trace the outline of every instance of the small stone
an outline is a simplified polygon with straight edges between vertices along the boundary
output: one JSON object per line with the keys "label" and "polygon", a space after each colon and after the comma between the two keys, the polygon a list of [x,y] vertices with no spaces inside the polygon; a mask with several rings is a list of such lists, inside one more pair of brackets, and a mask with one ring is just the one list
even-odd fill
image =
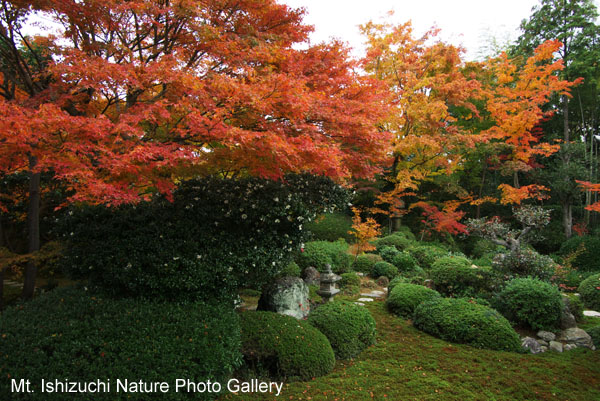
{"label": "small stone", "polygon": [[359,298],[358,301],[361,302],[372,302],[375,301],[371,298]]}
{"label": "small stone", "polygon": [[556,337],[557,336],[553,333],[546,331],[539,331],[537,334],[538,337],[547,342],[554,341]]}
{"label": "small stone", "polygon": [[569,351],[573,349],[576,349],[577,347],[577,345],[573,344],[565,344],[563,348],[564,351]]}
{"label": "small stone", "polygon": [[559,337],[559,340],[568,343],[577,345],[579,347],[585,347],[591,349],[595,349],[593,342],[590,336],[583,330],[579,328],[575,327],[564,330]]}
{"label": "small stone", "polygon": [[362,306],[366,305],[365,304],[361,302],[354,302],[354,304]]}
{"label": "small stone", "polygon": [[563,351],[563,344],[560,342],[554,341],[550,341],[549,345],[549,349],[556,352],[562,353]]}
{"label": "small stone", "polygon": [[544,353],[545,352],[549,349],[547,348],[549,347],[543,346],[540,347],[540,352]]}
{"label": "small stone", "polygon": [[542,352],[542,347],[538,342],[538,341],[531,337],[526,337],[522,339],[522,347],[525,349],[529,350],[532,354],[536,354]]}
{"label": "small stone", "polygon": [[600,312],[589,310],[585,310],[587,311],[583,311],[583,315],[589,317],[600,317]]}
{"label": "small stone", "polygon": [[571,313],[569,308],[565,305],[561,313],[561,329],[565,330],[568,329],[572,328],[576,328],[577,326],[576,320],[573,314]]}
{"label": "small stone", "polygon": [[372,291],[368,293],[362,293],[359,295],[366,297],[376,298],[380,298],[384,297],[385,293],[382,291],[372,290],[374,291]]}
{"label": "small stone", "polygon": [[543,346],[548,346],[549,344],[548,342],[540,339],[541,340],[537,340],[540,345]]}
{"label": "small stone", "polygon": [[364,277],[364,273],[360,272],[356,272],[357,275],[361,277]]}

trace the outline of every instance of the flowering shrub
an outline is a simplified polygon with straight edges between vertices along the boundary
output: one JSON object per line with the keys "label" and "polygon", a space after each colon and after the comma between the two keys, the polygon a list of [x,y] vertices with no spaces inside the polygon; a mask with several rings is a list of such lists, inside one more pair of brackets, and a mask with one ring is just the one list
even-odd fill
{"label": "flowering shrub", "polygon": [[600,311],[600,273],[591,276],[586,279],[582,281],[578,289],[585,306],[596,311]]}
{"label": "flowering shrub", "polygon": [[348,201],[346,191],[325,177],[289,176],[285,183],[254,178],[235,180],[208,178],[183,182],[174,193],[172,202],[157,196],[153,201],[111,209],[104,207],[82,207],[74,209],[59,225],[67,244],[63,263],[74,277],[89,279],[91,284],[101,287],[114,294],[170,299],[233,299],[239,286],[258,288],[284,268],[305,238],[303,225],[325,209],[329,210]]}

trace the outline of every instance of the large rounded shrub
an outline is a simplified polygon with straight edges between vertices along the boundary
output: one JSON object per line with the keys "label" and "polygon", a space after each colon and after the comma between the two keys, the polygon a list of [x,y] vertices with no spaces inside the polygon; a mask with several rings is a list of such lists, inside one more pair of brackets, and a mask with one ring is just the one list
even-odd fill
{"label": "large rounded shrub", "polygon": [[416,271],[419,267],[417,261],[410,253],[404,251],[398,253],[392,257],[391,263],[397,267],[399,272],[404,273],[408,273]]}
{"label": "large rounded shrub", "polygon": [[423,302],[441,296],[438,292],[424,286],[406,283],[395,283],[389,294],[386,304],[390,312],[408,319],[412,319],[416,307]]}
{"label": "large rounded shrub", "polygon": [[596,348],[600,348],[600,325],[587,329],[586,331],[590,336],[592,339],[593,343]]}
{"label": "large rounded shrub", "polygon": [[495,270],[509,278],[524,277],[531,277],[547,281],[554,275],[556,267],[556,263],[548,256],[540,254],[534,250],[527,248],[521,248],[519,250],[497,255],[492,262],[492,266]]}
{"label": "large rounded shrub", "polygon": [[407,250],[418,262],[421,267],[425,269],[430,269],[434,262],[439,259],[443,257],[448,255],[448,251],[445,249],[437,246],[431,245],[419,245],[414,247],[408,248]]}
{"label": "large rounded shrub", "polygon": [[334,242],[322,241],[315,241],[307,242],[303,252],[299,253],[296,260],[301,269],[312,266],[321,272],[325,271],[326,264],[330,264],[332,268],[333,272],[340,274],[348,271],[354,259],[352,255],[348,253],[349,246],[344,240]]}
{"label": "large rounded shrub", "polygon": [[496,302],[497,309],[506,317],[511,321],[517,324],[528,327],[534,330],[552,330],[557,328],[560,322],[561,314],[563,305],[562,298],[558,289],[554,286],[546,282],[540,280],[529,278],[518,278],[510,281],[498,295]]}
{"label": "large rounded shrub", "polygon": [[519,335],[515,332],[508,321],[495,310],[485,306],[470,302],[464,299],[446,298],[434,298],[417,306],[414,315],[413,326],[429,334],[447,341],[468,344],[480,348],[509,351],[519,351],[521,347]]}
{"label": "large rounded shrub", "polygon": [[467,258],[446,256],[439,259],[434,263],[430,272],[430,277],[436,290],[446,296],[460,297],[465,296],[474,296],[485,289],[485,277],[487,270],[480,268],[473,268],[470,261]]}
{"label": "large rounded shrub", "polygon": [[349,286],[356,286],[360,287],[361,281],[359,276],[355,273],[349,272],[351,273],[345,273],[341,274],[341,278],[339,282],[339,286],[342,288]]}
{"label": "large rounded shrub", "polygon": [[600,248],[600,237],[596,236],[573,236],[561,245],[559,253],[563,257],[571,255],[577,255],[572,262],[572,265],[579,270],[584,271],[591,271],[596,272],[600,271],[600,260],[598,257],[597,253]]}
{"label": "large rounded shrub", "polygon": [[352,302],[344,301],[336,301],[323,304],[309,314],[308,322],[320,330],[329,340],[336,356],[339,359],[347,359],[355,357],[366,348],[375,343],[376,332],[375,321],[367,309]]}
{"label": "large rounded shrub", "polygon": [[373,241],[374,244],[378,250],[384,247],[393,247],[399,250],[403,250],[413,245],[414,241],[412,241],[402,234],[394,235],[395,234],[380,238]]}
{"label": "large rounded shrub", "polygon": [[593,310],[600,311],[600,273],[591,276],[586,279],[582,281],[578,289],[585,306]]}
{"label": "large rounded shrub", "polygon": [[300,321],[292,317],[278,314],[274,312],[250,311],[241,314],[242,339],[242,350],[247,368],[261,372],[267,370],[273,378],[291,380],[307,380],[327,374],[334,368],[335,358],[331,345],[325,335],[305,321]]}
{"label": "large rounded shrub", "polygon": [[380,255],[374,254],[363,254],[357,256],[352,266],[352,270],[358,272],[367,273],[367,274],[371,273],[374,264],[378,262],[383,260]]}
{"label": "large rounded shrub", "polygon": [[73,277],[80,279],[89,279],[91,285],[100,287],[115,295],[133,296],[174,300],[196,300],[233,299],[240,286],[259,288],[274,277],[288,262],[305,238],[301,225],[324,209],[347,200],[343,190],[327,178],[304,176],[287,176],[285,183],[255,178],[235,180],[209,178],[186,181],[180,184],[174,194],[172,202],[162,197],[155,197],[152,201],[115,208],[97,207],[74,207],[59,223],[58,229],[66,242],[63,264]]}
{"label": "large rounded shrub", "polygon": [[377,278],[384,276],[391,280],[398,275],[398,270],[393,264],[383,261],[375,263],[373,267],[372,274],[371,272],[372,277]]}
{"label": "large rounded shrub", "polygon": [[[141,378],[145,381],[174,383],[176,379],[186,378],[196,382],[208,380],[225,383],[230,375],[241,363],[239,318],[231,306],[211,306],[200,303],[177,304],[137,299],[112,299],[77,288],[61,288],[46,293],[23,305],[7,309],[0,316],[0,374],[4,378],[27,378],[33,383],[41,383],[42,378],[86,382],[107,378],[133,379]],[[64,393],[13,393],[8,396],[10,400],[61,401],[69,399]],[[189,400],[190,394],[172,391],[160,396],[166,400]],[[89,399],[111,401],[115,400],[115,394],[97,392]],[[213,399],[217,395],[208,393],[194,394],[197,400]]]}
{"label": "large rounded shrub", "polygon": [[352,227],[352,220],[350,216],[340,213],[326,213],[318,217],[313,221],[306,224],[305,229],[311,233],[314,240],[321,240],[334,242],[341,238],[348,242],[352,242],[354,240],[354,236],[349,233]]}

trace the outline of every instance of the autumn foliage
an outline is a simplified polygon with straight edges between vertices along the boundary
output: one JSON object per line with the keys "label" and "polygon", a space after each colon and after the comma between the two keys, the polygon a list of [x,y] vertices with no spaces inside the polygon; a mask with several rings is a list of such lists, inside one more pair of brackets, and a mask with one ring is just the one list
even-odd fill
{"label": "autumn foliage", "polygon": [[372,217],[368,217],[363,221],[359,209],[353,207],[352,210],[354,215],[352,219],[353,222],[352,229],[348,232],[355,237],[355,243],[351,248],[351,252],[357,256],[365,252],[375,249],[375,246],[371,245],[370,242],[372,240],[380,234],[380,226]]}

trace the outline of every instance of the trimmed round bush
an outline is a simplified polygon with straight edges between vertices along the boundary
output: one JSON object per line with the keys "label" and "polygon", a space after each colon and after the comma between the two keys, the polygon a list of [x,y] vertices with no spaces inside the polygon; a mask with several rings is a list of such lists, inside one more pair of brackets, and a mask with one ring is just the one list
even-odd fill
{"label": "trimmed round bush", "polygon": [[482,290],[484,279],[482,269],[471,267],[471,263],[468,259],[461,257],[455,257],[447,256],[439,259],[434,263],[430,272],[430,277],[436,290],[445,296],[461,297],[464,296],[474,296]]}
{"label": "trimmed round bush", "polygon": [[300,267],[293,261],[291,261],[282,269],[278,275],[278,276],[283,277],[289,276],[294,277],[300,277],[301,273]]}
{"label": "trimmed round bush", "polygon": [[306,224],[305,229],[311,233],[314,240],[330,241],[333,242],[341,238],[350,243],[354,240],[354,236],[348,232],[352,229],[352,220],[350,216],[340,213],[326,213],[318,217],[313,221]]}
{"label": "trimmed round bush", "polygon": [[347,359],[355,357],[361,353],[367,347],[375,343],[376,331],[376,326],[375,321],[369,311],[365,308],[352,302],[344,301],[336,301],[323,304],[309,314],[308,322],[320,330],[329,340],[336,356],[339,359]]}
{"label": "trimmed round bush", "polygon": [[398,253],[392,257],[391,263],[395,265],[400,273],[413,272],[418,268],[418,264],[416,259],[409,253],[405,251]]}
{"label": "trimmed round bush", "polygon": [[377,278],[381,276],[385,276],[390,280],[398,275],[398,269],[392,264],[388,262],[382,261],[376,263],[373,267],[372,274],[371,272],[372,277]]}
{"label": "trimmed round bush", "polygon": [[436,260],[440,258],[448,255],[448,251],[445,249],[437,246],[429,245],[421,245],[413,247],[406,249],[418,262],[420,267],[426,269],[430,269],[432,265]]}
{"label": "trimmed round bush", "polygon": [[362,254],[357,257],[352,265],[352,270],[368,274],[371,273],[374,264],[378,262],[383,260],[380,255],[374,254]]}
{"label": "trimmed round bush", "polygon": [[407,319],[411,319],[417,306],[423,302],[441,296],[438,292],[429,288],[419,285],[407,283],[398,283],[393,286],[393,288],[389,294],[386,304],[390,312],[403,317]]}
{"label": "trimmed round bush", "polygon": [[409,281],[409,279],[405,277],[401,276],[398,276],[391,280],[390,280],[387,289],[388,287],[388,297],[395,286],[401,283],[408,283]]}
{"label": "trimmed round bush", "polygon": [[591,276],[581,282],[578,291],[585,306],[593,310],[600,311],[600,273]]}
{"label": "trimmed round bush", "polygon": [[396,235],[403,236],[407,238],[412,241],[416,241],[416,237],[415,236],[411,231],[409,227],[405,226],[402,226],[398,227],[398,231],[393,232],[391,235]]}
{"label": "trimmed round bush", "polygon": [[546,282],[537,279],[529,278],[518,278],[510,281],[506,286],[498,295],[496,302],[497,309],[506,317],[511,321],[519,325],[525,326],[535,330],[547,330],[551,331],[559,326],[563,304],[559,290],[554,286]]}
{"label": "trimmed round bush", "polygon": [[360,287],[355,285],[350,285],[342,288],[341,291],[342,294],[348,296],[356,296],[360,294]]}
{"label": "trimmed round bush", "polygon": [[564,257],[574,254],[579,251],[577,257],[572,261],[572,265],[579,270],[596,272],[600,271],[600,260],[597,255],[597,252],[600,247],[600,237],[594,236],[574,236],[562,244],[559,251],[559,254]]}
{"label": "trimmed round bush", "polygon": [[340,274],[348,271],[353,261],[353,256],[348,253],[349,246],[344,240],[334,242],[322,241],[313,241],[305,243],[304,251],[297,256],[296,261],[302,270],[311,265],[321,272],[325,271],[325,265],[330,264],[334,273]]}
{"label": "trimmed round bush", "polygon": [[394,258],[394,257],[400,253],[395,247],[391,246],[385,246],[378,249],[379,254],[383,260],[391,264]]}
{"label": "trimmed round bush", "polygon": [[400,234],[396,235],[392,234],[375,240],[374,244],[378,250],[384,247],[393,247],[399,250],[403,250],[411,246],[414,242],[409,239],[404,235]]}
{"label": "trimmed round bush", "polygon": [[307,322],[298,320],[292,317],[278,314],[274,312],[256,311],[241,312],[242,344],[242,351],[247,368],[260,372],[268,371],[271,377],[290,381],[297,380],[307,380],[327,374],[333,369],[335,362],[334,352],[326,336]]}
{"label": "trimmed round bush", "polygon": [[591,337],[595,347],[600,349],[600,325],[598,325],[586,330],[586,331],[590,336]]}
{"label": "trimmed round bush", "polygon": [[[3,377],[24,378],[40,384],[42,378],[86,382],[104,378],[136,379],[174,383],[177,378],[187,378],[196,382],[209,380],[224,383],[241,363],[239,318],[231,306],[212,306],[200,303],[177,304],[139,299],[112,299],[78,288],[59,288],[42,295],[21,306],[6,309],[0,317],[1,334],[0,367]],[[62,393],[11,393],[10,400],[61,401],[71,398]],[[189,400],[189,394],[172,392],[160,395],[164,400]],[[111,401],[117,399],[114,392],[97,392],[89,399]],[[207,392],[194,394],[195,399],[205,400],[212,399],[219,395]]]}
{"label": "trimmed round bush", "polygon": [[343,273],[339,282],[340,287],[343,288],[349,286],[357,286],[359,287],[361,283],[360,277],[355,273]]}
{"label": "trimmed round bush", "polygon": [[436,337],[452,342],[468,344],[478,348],[518,352],[521,348],[519,335],[515,331],[507,320],[495,310],[485,306],[470,302],[464,299],[448,298],[435,298],[418,305],[415,310],[413,324],[416,328]]}
{"label": "trimmed round bush", "polygon": [[556,264],[549,256],[542,255],[531,249],[527,248],[522,248],[514,252],[509,252],[505,254],[500,254],[495,257],[492,263],[494,269],[508,278],[523,277],[531,277],[547,281],[554,275]]}

